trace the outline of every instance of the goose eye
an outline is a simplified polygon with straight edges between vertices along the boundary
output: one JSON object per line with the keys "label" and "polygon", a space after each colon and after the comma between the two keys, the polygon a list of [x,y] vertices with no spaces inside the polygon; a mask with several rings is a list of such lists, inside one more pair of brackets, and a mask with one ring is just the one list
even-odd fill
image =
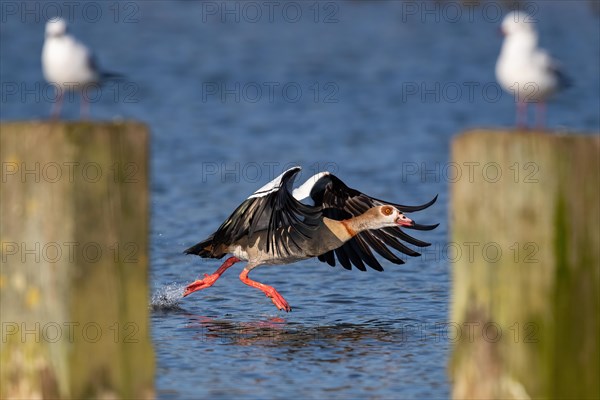
{"label": "goose eye", "polygon": [[391,207],[385,207],[382,209],[382,213],[385,215],[389,215],[388,216],[392,214],[393,211]]}

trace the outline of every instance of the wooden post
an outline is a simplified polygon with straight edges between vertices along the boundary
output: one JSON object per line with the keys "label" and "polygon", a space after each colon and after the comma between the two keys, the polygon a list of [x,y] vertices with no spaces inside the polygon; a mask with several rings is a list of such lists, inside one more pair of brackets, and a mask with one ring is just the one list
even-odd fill
{"label": "wooden post", "polygon": [[531,132],[472,131],[455,138],[452,148],[453,167],[463,174],[451,184],[451,240],[455,250],[453,269],[453,291],[451,313],[453,328],[450,337],[454,344],[450,368],[454,385],[453,398],[595,398],[599,395],[600,357],[599,337],[600,233],[600,136],[562,135]]}
{"label": "wooden post", "polygon": [[153,398],[154,355],[149,332],[148,305],[148,131],[144,125],[137,123],[104,123],[17,122],[0,124],[1,184],[0,289],[2,336],[0,344],[0,398]]}

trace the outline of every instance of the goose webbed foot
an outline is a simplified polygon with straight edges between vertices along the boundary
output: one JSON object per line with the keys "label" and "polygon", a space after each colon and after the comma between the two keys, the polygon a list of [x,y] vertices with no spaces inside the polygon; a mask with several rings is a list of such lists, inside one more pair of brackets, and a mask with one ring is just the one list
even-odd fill
{"label": "goose webbed foot", "polygon": [[266,296],[270,298],[274,304],[278,309],[283,311],[290,312],[291,308],[289,304],[278,291],[274,288],[270,286],[252,280],[248,277],[249,269],[244,269],[240,275],[240,280],[245,284],[256,288],[262,291]]}
{"label": "goose webbed foot", "polygon": [[212,286],[216,280],[221,276],[217,273],[209,275],[204,273],[205,278],[201,280],[197,280],[186,286],[183,296],[184,297],[196,291],[205,289]]}
{"label": "goose webbed foot", "polygon": [[283,311],[290,312],[291,308],[289,304],[282,295],[277,292],[273,287],[267,286],[268,289],[264,290],[265,295],[270,298],[274,304],[278,309]]}

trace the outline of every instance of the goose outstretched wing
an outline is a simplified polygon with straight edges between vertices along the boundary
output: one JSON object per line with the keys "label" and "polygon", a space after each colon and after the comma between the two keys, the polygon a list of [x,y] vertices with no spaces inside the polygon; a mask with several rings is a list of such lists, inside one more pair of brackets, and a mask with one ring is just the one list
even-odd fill
{"label": "goose outstretched wing", "polygon": [[[413,257],[421,255],[402,242],[405,242],[418,247],[425,247],[431,244],[410,236],[399,227],[389,227],[377,230],[363,231],[337,249],[328,252],[319,256],[319,260],[332,266],[336,265],[336,258],[344,268],[351,269],[352,265],[361,270],[366,271],[366,265],[381,272],[383,268],[373,253],[373,251],[393,263],[402,265],[404,261],[395,254],[392,249]],[[306,181],[311,184],[309,195],[316,206],[322,209],[323,216],[336,220],[340,220],[359,216],[374,206],[391,205],[403,212],[416,212],[427,208],[436,202],[437,196],[427,203],[416,206],[410,206],[392,203],[369,196],[344,184],[340,179],[329,173],[321,173]],[[430,225],[415,224],[404,228],[424,231],[436,228],[440,224]],[[303,194],[309,191],[305,189]]]}
{"label": "goose outstretched wing", "polygon": [[[299,237],[309,238],[318,226],[321,216],[321,208],[306,205],[295,199],[291,193],[292,185],[301,168],[293,167],[259,189],[238,206],[233,212],[207,240],[189,248],[184,252],[190,254],[199,254],[202,246],[198,246],[209,241],[213,249],[225,249],[245,236],[249,237],[258,232],[263,232],[266,242],[266,251],[278,255],[286,255],[300,252],[301,248],[297,242]],[[226,253],[212,255],[220,258]]]}

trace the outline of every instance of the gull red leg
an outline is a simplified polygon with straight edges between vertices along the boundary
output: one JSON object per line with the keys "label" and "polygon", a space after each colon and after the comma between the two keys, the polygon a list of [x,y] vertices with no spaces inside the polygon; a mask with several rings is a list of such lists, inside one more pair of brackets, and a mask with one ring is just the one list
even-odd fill
{"label": "gull red leg", "polygon": [[521,129],[527,129],[527,103],[523,101],[517,101],[516,108],[516,123],[518,128]]}
{"label": "gull red leg", "polygon": [[183,296],[184,297],[196,291],[204,289],[212,286],[215,282],[225,271],[236,263],[241,260],[236,257],[229,257],[212,275],[204,274],[204,279],[195,281],[188,285],[185,289]]}
{"label": "gull red leg", "polygon": [[536,106],[536,127],[540,130],[544,130],[545,128],[546,116],[546,106],[545,102],[538,102]]}
{"label": "gull red leg", "polygon": [[256,288],[264,292],[267,297],[271,298],[272,301],[279,310],[283,310],[287,312],[291,311],[291,308],[286,300],[272,287],[252,280],[248,278],[248,273],[251,271],[245,268],[240,275],[240,280],[245,284]]}
{"label": "gull red leg", "polygon": [[59,119],[61,110],[62,108],[64,93],[62,89],[58,88],[57,89],[57,98],[55,103],[53,104],[51,114],[51,118],[55,120]]}
{"label": "gull red leg", "polygon": [[84,119],[85,120],[89,119],[90,113],[90,105],[89,100],[85,91],[83,89],[81,92],[80,114],[80,119]]}

